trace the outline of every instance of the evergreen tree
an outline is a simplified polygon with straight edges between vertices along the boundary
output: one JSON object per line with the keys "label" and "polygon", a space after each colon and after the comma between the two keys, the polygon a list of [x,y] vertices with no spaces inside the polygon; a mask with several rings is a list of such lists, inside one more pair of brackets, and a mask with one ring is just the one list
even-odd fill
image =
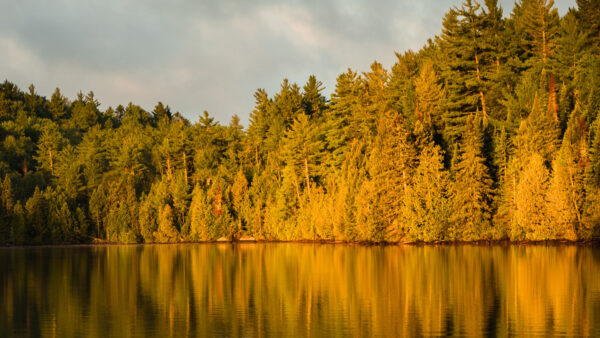
{"label": "evergreen tree", "polygon": [[12,222],[14,205],[12,189],[12,183],[9,177],[5,176],[0,186],[0,244],[7,244],[13,242],[13,226]]}
{"label": "evergreen tree", "polygon": [[311,177],[317,176],[320,162],[321,152],[323,145],[319,138],[319,131],[311,124],[307,115],[299,114],[290,128],[286,133],[286,138],[284,142],[284,156],[285,162],[293,172],[298,181],[304,181],[304,188],[310,196],[311,184]]}
{"label": "evergreen tree", "polygon": [[366,166],[372,182],[370,189],[370,205],[371,219],[375,222],[378,234],[374,237],[379,239],[398,240],[402,235],[399,220],[402,202],[406,197],[416,163],[416,155],[410,134],[402,117],[397,114],[391,114],[380,120],[377,134]]}
{"label": "evergreen tree", "polygon": [[235,213],[238,223],[238,231],[246,231],[245,226],[248,222],[250,218],[251,208],[249,196],[248,182],[244,173],[241,168],[236,175],[234,182],[231,189],[232,195],[232,200]]}
{"label": "evergreen tree", "polygon": [[600,24],[598,21],[598,17],[600,17],[600,2],[597,0],[576,0],[577,7],[576,16],[581,29],[587,36],[591,45],[597,49],[600,45]]}
{"label": "evergreen tree", "polygon": [[338,76],[335,91],[332,95],[331,104],[331,109],[327,110],[325,122],[325,133],[326,145],[328,152],[328,167],[336,169],[340,169],[353,141],[359,139],[359,134],[357,128],[360,122],[358,116],[360,109],[360,93],[362,90],[362,82],[355,72],[350,70]]}
{"label": "evergreen tree", "polygon": [[430,62],[426,62],[423,67],[419,75],[415,80],[415,113],[414,132],[417,138],[417,142],[418,146],[423,147],[433,141],[437,134],[443,130],[444,126],[444,122],[442,118],[442,108],[443,98],[445,94],[442,88],[437,82],[437,78],[434,71],[433,66]]}
{"label": "evergreen tree", "polygon": [[408,186],[407,195],[403,203],[402,210],[402,223],[406,228],[407,238],[419,241],[435,241],[445,239],[451,210],[448,196],[449,182],[448,173],[444,170],[443,161],[443,156],[439,147],[435,145],[431,144],[424,148],[418,158],[418,165],[415,170],[412,179],[412,184]]}
{"label": "evergreen tree", "polygon": [[52,123],[48,123],[43,130],[37,144],[38,150],[35,158],[41,168],[49,171],[53,175],[55,174],[56,164],[59,153],[67,142],[61,134],[58,126]]}
{"label": "evergreen tree", "polygon": [[452,192],[453,202],[453,213],[451,219],[452,225],[449,231],[449,237],[460,240],[476,240],[486,236],[489,231],[491,215],[492,183],[482,152],[483,144],[481,126],[481,120],[470,118],[468,122],[466,134],[463,138],[460,159],[456,167],[456,173],[454,179]]}
{"label": "evergreen tree", "polygon": [[549,188],[548,200],[549,200],[548,213],[553,222],[553,227],[557,237],[566,239],[575,240],[582,226],[585,195],[584,185],[585,167],[587,163],[587,130],[584,118],[577,108],[571,115],[557,158],[553,162],[553,170]]}
{"label": "evergreen tree", "polygon": [[513,240],[542,240],[553,239],[555,235],[552,230],[550,220],[545,211],[547,203],[547,193],[549,176],[549,172],[544,163],[544,158],[536,152],[524,158],[523,168],[518,177],[518,182],[515,188],[514,222],[510,230],[510,238]]}
{"label": "evergreen tree", "polygon": [[321,94],[324,89],[322,82],[317,80],[315,76],[311,75],[303,88],[302,104],[305,114],[313,118],[320,117],[323,112],[326,108],[326,99]]}
{"label": "evergreen tree", "polygon": [[525,35],[522,47],[531,57],[527,63],[532,67],[538,69],[542,69],[548,66],[549,59],[553,52],[556,46],[556,38],[559,26],[559,18],[558,11],[554,6],[554,0],[525,0],[521,2],[523,11],[519,19]]}
{"label": "evergreen tree", "polygon": [[48,100],[37,93],[34,85],[23,91],[7,80],[0,84],[0,243],[23,244],[111,242],[119,243],[233,240],[243,235],[272,240],[429,241],[494,239],[527,240],[574,240],[600,237],[600,43],[597,0],[577,0],[577,8],[560,17],[551,0],[517,0],[509,18],[505,18],[497,0],[467,0],[444,15],[442,33],[415,52],[396,53],[397,61],[389,72],[377,61],[364,73],[350,70],[338,76],[330,101],[323,96],[324,85],[312,75],[302,87],[284,79],[279,90],[271,96],[263,89],[257,90],[247,129],[235,115],[227,126],[204,111],[194,123],[159,101],[151,112],[131,103],[100,111],[100,103],[92,92],[67,99],[57,88]]}
{"label": "evergreen tree", "polygon": [[488,118],[486,102],[486,82],[490,76],[489,71],[492,60],[487,59],[484,57],[488,52],[482,36],[487,28],[479,4],[470,0],[465,0],[460,8],[453,8],[444,16],[442,34],[439,40],[440,46],[444,52],[446,59],[441,65],[441,75],[445,83],[447,92],[446,109],[444,116],[445,127],[444,136],[451,145],[455,145],[455,143],[465,131],[467,116],[479,112],[483,113],[484,120]]}

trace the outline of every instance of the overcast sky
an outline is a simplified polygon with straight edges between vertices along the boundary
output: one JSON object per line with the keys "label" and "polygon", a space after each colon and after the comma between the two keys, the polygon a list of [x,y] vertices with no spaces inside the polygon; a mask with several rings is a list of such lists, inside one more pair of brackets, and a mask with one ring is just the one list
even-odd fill
{"label": "overcast sky", "polygon": [[[93,91],[102,104],[101,109],[132,102],[150,111],[159,100],[195,122],[204,109],[223,123],[227,123],[233,114],[238,114],[245,126],[253,104],[253,92],[258,88],[265,88],[271,96],[277,91],[283,77],[302,85],[312,73],[325,84],[327,95],[333,89],[337,75],[349,68],[364,72],[375,59],[388,68],[394,63],[394,51],[417,50],[431,37],[440,32],[442,16],[451,6],[460,4],[460,0],[388,0],[378,1],[356,0],[260,1],[178,0],[62,0],[50,1],[28,0],[0,0],[0,80],[6,79],[25,89],[33,82],[39,94],[49,97],[57,86],[71,99],[80,91]],[[561,15],[576,4],[574,0],[555,0]],[[506,16],[512,9],[513,0],[500,0]]]}

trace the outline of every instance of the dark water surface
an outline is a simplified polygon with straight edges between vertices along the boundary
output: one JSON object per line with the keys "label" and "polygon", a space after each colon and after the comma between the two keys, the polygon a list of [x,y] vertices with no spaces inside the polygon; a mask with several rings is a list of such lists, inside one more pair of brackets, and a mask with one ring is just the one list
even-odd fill
{"label": "dark water surface", "polygon": [[443,246],[373,247],[341,245],[294,244],[187,244],[175,245],[20,248],[0,248],[0,336],[91,337],[278,336],[374,336],[463,335],[474,336],[539,335],[600,336],[600,248],[565,246]]}

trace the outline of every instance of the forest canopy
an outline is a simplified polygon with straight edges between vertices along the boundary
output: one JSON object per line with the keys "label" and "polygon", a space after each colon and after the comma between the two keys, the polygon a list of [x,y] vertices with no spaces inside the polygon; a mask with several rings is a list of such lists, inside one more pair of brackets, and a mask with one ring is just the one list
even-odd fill
{"label": "forest canopy", "polygon": [[235,115],[227,126],[216,121],[205,111],[194,124],[159,101],[151,112],[131,103],[101,110],[93,91],[68,100],[58,88],[49,98],[40,96],[32,84],[25,92],[9,81],[0,84],[0,244],[87,243],[91,242],[146,243],[236,239],[245,236],[268,240],[323,240],[381,242],[504,240],[519,241],[595,239],[600,232],[600,0],[577,0],[577,7],[560,16],[551,0],[517,0],[510,15],[504,15],[496,0],[466,1],[445,13],[442,31],[416,52],[396,53],[397,61],[389,70],[375,61],[367,72],[348,71],[339,75],[330,98],[324,96],[322,83],[311,75],[303,86],[284,80],[278,93],[270,94],[260,88],[254,94],[255,104],[246,129]]}

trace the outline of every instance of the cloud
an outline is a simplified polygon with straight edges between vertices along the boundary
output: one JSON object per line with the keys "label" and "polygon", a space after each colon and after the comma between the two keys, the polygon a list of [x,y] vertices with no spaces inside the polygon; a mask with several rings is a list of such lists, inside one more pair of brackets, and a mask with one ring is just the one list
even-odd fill
{"label": "cloud", "polygon": [[[50,95],[55,87],[60,87],[66,95],[73,96],[79,91],[93,90],[104,108],[133,101],[149,110],[160,100],[194,121],[205,108],[225,124],[235,112],[246,122],[253,105],[253,92],[258,88],[265,88],[271,95],[277,91],[283,77],[302,84],[313,73],[324,83],[329,93],[333,90],[337,75],[350,67],[359,71],[367,70],[372,61],[377,60],[389,68],[395,60],[394,52],[420,48],[431,37],[440,32],[442,16],[451,6],[459,4],[459,0],[381,0],[377,1],[355,0],[307,0],[207,1],[175,0],[167,2],[158,0],[72,0],[44,1],[26,0],[16,1],[0,0],[0,75],[24,88],[33,82],[41,95]],[[563,14],[575,1],[559,0],[557,5]],[[512,0],[502,0],[506,15],[511,12]]]}

